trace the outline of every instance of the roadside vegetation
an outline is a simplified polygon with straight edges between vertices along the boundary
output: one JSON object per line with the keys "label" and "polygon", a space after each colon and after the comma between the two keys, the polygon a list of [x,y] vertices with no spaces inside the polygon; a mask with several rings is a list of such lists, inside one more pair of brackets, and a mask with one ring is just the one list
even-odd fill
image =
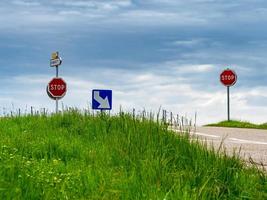
{"label": "roadside vegetation", "polygon": [[247,128],[258,129],[267,129],[267,123],[259,124],[255,124],[248,122],[244,121],[232,120],[230,121],[222,121],[218,123],[205,125],[207,126],[224,127],[243,128]]}
{"label": "roadside vegetation", "polygon": [[0,119],[0,199],[98,199],[137,199],[188,199],[192,200],[207,199],[267,199],[267,175],[255,167],[248,168],[237,156],[228,157],[223,153],[219,154],[214,150],[209,150],[199,142],[190,140],[187,134],[179,135],[168,130],[167,126],[142,117],[134,117],[128,114],[121,113],[116,116],[111,116],[104,114],[93,115],[89,113],[83,113],[73,110],[63,114],[48,116],[44,115],[40,116],[6,117]]}

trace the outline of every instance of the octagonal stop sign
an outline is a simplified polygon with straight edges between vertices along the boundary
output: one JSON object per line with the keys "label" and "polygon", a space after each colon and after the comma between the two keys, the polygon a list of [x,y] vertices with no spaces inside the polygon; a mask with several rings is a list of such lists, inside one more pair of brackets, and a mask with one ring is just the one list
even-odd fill
{"label": "octagonal stop sign", "polygon": [[229,69],[227,69],[223,71],[220,75],[220,80],[223,85],[228,86],[232,86],[236,83],[237,79],[237,75],[236,74],[233,70]]}
{"label": "octagonal stop sign", "polygon": [[53,78],[48,84],[47,88],[47,92],[50,98],[51,97],[53,99],[59,99],[64,97],[66,93],[67,89],[67,85],[65,81],[61,78]]}

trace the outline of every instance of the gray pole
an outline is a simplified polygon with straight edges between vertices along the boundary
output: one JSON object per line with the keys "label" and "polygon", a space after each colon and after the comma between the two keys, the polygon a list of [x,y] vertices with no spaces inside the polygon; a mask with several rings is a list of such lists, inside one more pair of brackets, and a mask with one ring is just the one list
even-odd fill
{"label": "gray pole", "polygon": [[[58,98],[56,98],[56,113],[58,113]],[[58,79],[58,66],[56,66],[56,76]]]}
{"label": "gray pole", "polygon": [[230,121],[230,86],[227,86],[227,107],[228,121]]}
{"label": "gray pole", "polygon": [[58,66],[56,66],[56,77],[58,77]]}

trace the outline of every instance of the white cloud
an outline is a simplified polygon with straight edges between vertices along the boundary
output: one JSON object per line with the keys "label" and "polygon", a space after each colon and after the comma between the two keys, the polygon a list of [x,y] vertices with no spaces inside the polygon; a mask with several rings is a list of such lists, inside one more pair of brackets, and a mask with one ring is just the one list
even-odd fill
{"label": "white cloud", "polygon": [[199,73],[208,72],[214,69],[215,67],[214,65],[208,64],[204,64],[200,65],[189,65],[178,67],[181,69],[183,69],[183,73]]}
{"label": "white cloud", "polygon": [[194,47],[194,46],[202,44],[203,40],[197,39],[194,39],[190,40],[180,40],[173,42],[174,45],[180,47],[178,46],[183,47]]}
{"label": "white cloud", "polygon": [[35,6],[33,7],[37,6],[40,6],[41,5],[40,2],[38,2],[34,1],[36,2],[30,1],[16,0],[11,2],[14,3],[12,4],[19,6],[25,6],[29,7],[30,6]]}
{"label": "white cloud", "polygon": [[[83,26],[88,24],[98,26],[102,25],[112,27],[122,26],[131,27],[142,26],[143,28],[154,27],[168,27],[172,26],[195,27],[217,27],[218,25],[229,26],[236,23],[239,24],[250,22],[259,22],[266,18],[267,12],[259,2],[253,4],[249,1],[242,2],[222,1],[193,0],[187,1],[171,1],[167,0],[163,1],[159,0],[138,1],[124,0],[112,0],[108,1],[90,0],[49,0],[45,1],[21,0],[15,0],[10,3],[6,1],[0,3],[0,26],[1,30],[12,29],[19,26],[28,26],[20,31],[28,31],[32,28],[45,27],[52,23],[63,23],[59,28],[75,25]],[[177,45],[193,45],[194,41],[189,41],[181,43],[178,40]],[[228,19],[232,19],[229,25]]]}
{"label": "white cloud", "polygon": [[125,24],[125,23],[130,26],[143,25],[151,27],[149,26],[164,26],[178,25],[181,26],[192,26],[197,25],[199,26],[204,25],[208,22],[207,21],[204,17],[200,17],[199,15],[195,15],[191,13],[187,12],[175,12],[171,11],[151,10],[138,9],[136,10],[131,10],[124,12],[120,13],[114,18],[107,20],[107,22],[111,22],[116,24],[118,23]]}
{"label": "white cloud", "polygon": [[127,7],[132,5],[132,2],[129,0],[111,0],[107,1],[91,0],[90,1],[86,0],[80,0],[76,1],[70,0],[54,0],[56,1],[51,1],[50,3],[55,5],[59,5],[63,6],[63,5],[71,7],[78,7],[101,8],[110,7],[114,8],[123,7]]}
{"label": "white cloud", "polygon": [[215,65],[211,64],[179,64],[179,62],[177,61],[168,61],[163,64],[160,64],[166,67],[164,68],[170,68],[170,70],[175,70],[177,74],[197,73],[200,73],[209,72],[215,69],[216,67]]}

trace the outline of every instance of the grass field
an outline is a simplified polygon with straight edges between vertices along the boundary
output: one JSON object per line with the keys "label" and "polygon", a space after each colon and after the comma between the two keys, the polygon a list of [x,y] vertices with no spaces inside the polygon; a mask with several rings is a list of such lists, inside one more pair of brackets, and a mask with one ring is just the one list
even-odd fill
{"label": "grass field", "polygon": [[31,116],[7,118],[0,118],[0,199],[81,199],[105,199],[109,200],[116,199],[158,199],[162,200],[169,199],[258,199],[267,199],[267,175],[255,168],[248,168],[236,157],[229,158],[223,154],[218,155],[215,151],[209,151],[199,143],[190,141],[187,135],[181,136],[168,131],[166,126],[147,120],[135,119],[130,115],[121,113],[117,116],[110,117],[104,114],[93,116],[89,114],[81,114],[75,110],[62,115],[44,116]]}
{"label": "grass field", "polygon": [[248,122],[244,121],[233,120],[229,121],[222,121],[218,123],[205,125],[208,126],[225,127],[241,128],[245,128],[262,129],[267,129],[267,123],[259,124],[255,124]]}

